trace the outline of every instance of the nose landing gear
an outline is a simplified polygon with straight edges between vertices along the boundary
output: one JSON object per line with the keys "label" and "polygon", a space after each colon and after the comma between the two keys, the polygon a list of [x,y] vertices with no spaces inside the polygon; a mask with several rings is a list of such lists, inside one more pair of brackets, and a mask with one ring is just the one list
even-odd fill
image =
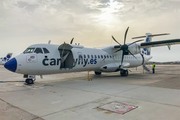
{"label": "nose landing gear", "polygon": [[34,80],[32,79],[26,79],[25,82],[26,85],[30,84],[34,84]]}
{"label": "nose landing gear", "polygon": [[26,79],[24,84],[27,85],[34,84],[35,79],[36,81],[36,76],[34,75],[24,75],[25,78],[28,78]]}

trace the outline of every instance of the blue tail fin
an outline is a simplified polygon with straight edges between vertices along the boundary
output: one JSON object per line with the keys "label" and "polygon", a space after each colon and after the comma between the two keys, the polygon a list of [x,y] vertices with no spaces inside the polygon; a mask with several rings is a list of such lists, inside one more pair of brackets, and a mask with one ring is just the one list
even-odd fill
{"label": "blue tail fin", "polygon": [[[169,33],[157,34],[153,34],[153,35],[150,33],[146,33],[146,36],[133,37],[132,39],[136,39],[139,38],[137,39],[142,38],[146,38],[145,41],[146,42],[151,42],[152,41],[152,37],[156,36],[169,35]],[[141,53],[145,55],[150,55],[151,53],[151,48],[143,48]]]}
{"label": "blue tail fin", "polygon": [[[146,55],[150,55],[151,53],[151,48],[143,48],[141,53]],[[146,33],[146,37],[145,42],[151,42],[152,40],[152,34],[150,33]]]}

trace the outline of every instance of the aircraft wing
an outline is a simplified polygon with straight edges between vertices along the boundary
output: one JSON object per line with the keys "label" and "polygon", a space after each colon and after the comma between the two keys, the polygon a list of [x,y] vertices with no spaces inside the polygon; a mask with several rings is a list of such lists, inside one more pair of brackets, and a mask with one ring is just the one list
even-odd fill
{"label": "aircraft wing", "polygon": [[164,46],[168,46],[170,49],[170,46],[176,44],[180,44],[180,39],[172,39],[170,40],[166,40],[158,41],[148,42],[140,43],[140,48],[146,48],[153,47]]}

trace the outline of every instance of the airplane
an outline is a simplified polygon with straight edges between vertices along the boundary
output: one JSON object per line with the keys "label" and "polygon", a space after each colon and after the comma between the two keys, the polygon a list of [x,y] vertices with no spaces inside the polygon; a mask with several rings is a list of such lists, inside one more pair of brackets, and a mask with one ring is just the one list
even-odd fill
{"label": "airplane", "polygon": [[9,53],[5,56],[7,57],[4,57],[0,58],[0,65],[4,65],[7,61],[9,61],[12,56],[12,53]]}
{"label": "airplane", "polygon": [[162,34],[157,34],[151,35],[153,34],[148,33],[144,36],[134,37],[133,39],[145,38],[145,42],[139,43],[139,42],[144,40],[138,40],[131,43],[126,43],[126,38],[129,27],[125,31],[124,41],[124,45],[120,44],[112,35],[112,38],[118,45],[109,46],[102,49],[91,48],[87,48],[82,46],[78,44],[72,44],[74,37],[69,44],[64,42],[64,43],[60,45],[48,44],[35,44],[30,46],[22,53],[5,63],[4,67],[10,71],[16,73],[23,74],[26,79],[24,84],[33,84],[36,79],[36,75],[40,75],[42,79],[42,75],[53,74],[73,72],[88,71],[93,71],[97,75],[101,75],[102,72],[116,72],[120,71],[121,76],[128,76],[128,72],[129,68],[140,66],[142,65],[145,66],[145,63],[151,59],[150,52],[151,47],[166,46],[170,49],[170,46],[176,44],[180,44],[180,39],[176,39],[157,41],[152,42],[152,37],[157,36],[165,35],[169,35],[168,33]]}

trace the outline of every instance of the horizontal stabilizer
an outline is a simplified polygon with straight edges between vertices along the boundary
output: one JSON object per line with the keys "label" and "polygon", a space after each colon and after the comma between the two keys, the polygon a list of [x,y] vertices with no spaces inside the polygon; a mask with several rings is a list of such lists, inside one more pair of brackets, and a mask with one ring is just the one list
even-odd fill
{"label": "horizontal stabilizer", "polygon": [[[171,35],[168,33],[162,33],[164,34],[159,34],[147,35],[150,37],[158,36],[167,35]],[[133,37],[132,39],[134,39],[145,38],[147,36],[141,36],[137,37]]]}

